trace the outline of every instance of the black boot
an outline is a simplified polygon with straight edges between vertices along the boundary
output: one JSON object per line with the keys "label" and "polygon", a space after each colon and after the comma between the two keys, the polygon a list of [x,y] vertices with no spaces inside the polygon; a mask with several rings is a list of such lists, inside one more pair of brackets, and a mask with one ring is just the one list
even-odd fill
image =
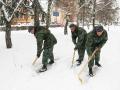
{"label": "black boot", "polygon": [[54,63],[53,59],[52,61],[51,59],[48,64],[50,64],[50,65]]}
{"label": "black boot", "polygon": [[77,59],[79,60],[75,60],[77,61],[77,65],[78,67],[81,63],[81,60]]}
{"label": "black boot", "polygon": [[89,68],[89,76],[93,77],[94,76],[93,73],[92,68]]}
{"label": "black boot", "polygon": [[100,64],[97,62],[95,62],[95,65],[99,67],[102,67],[101,64]]}
{"label": "black boot", "polygon": [[47,70],[47,66],[45,65],[43,65],[41,69],[40,68],[39,72],[45,72]]}

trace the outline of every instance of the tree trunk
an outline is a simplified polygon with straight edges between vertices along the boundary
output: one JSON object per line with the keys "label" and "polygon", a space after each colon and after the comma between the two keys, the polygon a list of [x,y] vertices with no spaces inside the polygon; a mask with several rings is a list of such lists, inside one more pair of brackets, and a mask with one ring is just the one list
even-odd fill
{"label": "tree trunk", "polygon": [[84,26],[85,22],[85,7],[83,7],[83,12],[82,23],[83,23],[82,25],[83,29],[85,25]]}
{"label": "tree trunk", "polygon": [[42,15],[41,22],[45,23],[45,14],[43,12]]}
{"label": "tree trunk", "polygon": [[77,26],[79,26],[80,22],[80,14],[78,14],[77,17]]}
{"label": "tree trunk", "polygon": [[95,26],[95,12],[96,4],[96,0],[93,0],[93,29]]}
{"label": "tree trunk", "polygon": [[69,20],[67,18],[66,21],[64,29],[64,35],[67,35],[68,33],[67,29],[68,23]]}
{"label": "tree trunk", "polygon": [[33,4],[34,14],[34,23],[35,29],[38,29],[40,23],[39,20],[39,4],[38,0],[34,0]]}
{"label": "tree trunk", "polygon": [[7,21],[6,22],[6,26],[5,30],[6,28],[5,32],[6,44],[7,49],[8,48],[12,48],[11,35],[11,23]]}
{"label": "tree trunk", "polygon": [[50,25],[50,21],[51,19],[50,14],[52,2],[54,0],[48,0],[48,8],[47,12],[46,25],[47,30],[48,29]]}

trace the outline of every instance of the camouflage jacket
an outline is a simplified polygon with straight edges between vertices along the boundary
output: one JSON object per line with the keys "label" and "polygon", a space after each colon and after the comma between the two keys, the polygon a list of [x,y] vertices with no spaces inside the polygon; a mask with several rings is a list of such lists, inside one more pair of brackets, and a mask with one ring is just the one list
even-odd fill
{"label": "camouflage jacket", "polygon": [[86,39],[87,35],[87,32],[82,28],[80,27],[79,26],[75,32],[72,32],[72,39],[73,43],[78,47],[76,48],[84,48],[85,46]]}
{"label": "camouflage jacket", "polygon": [[92,53],[95,49],[96,48],[100,48],[101,49],[108,39],[108,36],[106,31],[104,29],[102,35],[101,36],[97,36],[95,31],[94,30],[90,32],[87,34],[86,48],[89,54],[93,54]]}
{"label": "camouflage jacket", "polygon": [[[38,31],[35,32],[35,36],[37,41],[37,56],[40,56],[42,49],[45,49],[53,47],[57,42],[57,40],[53,34],[48,30],[45,30],[45,28],[41,26],[40,26]],[[42,27],[42,28],[41,29],[41,27]]]}

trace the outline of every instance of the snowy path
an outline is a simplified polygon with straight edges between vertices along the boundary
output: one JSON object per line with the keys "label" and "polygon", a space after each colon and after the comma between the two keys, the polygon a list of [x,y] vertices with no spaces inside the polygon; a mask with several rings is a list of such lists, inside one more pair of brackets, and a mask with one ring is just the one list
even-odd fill
{"label": "snowy path", "polygon": [[[52,29],[52,31],[57,38],[58,39],[58,43],[55,47],[54,52],[56,60],[56,62],[47,72],[39,74],[40,75],[35,74],[34,69],[35,68],[31,64],[36,54],[36,42],[34,36],[30,34],[26,31],[17,31],[19,32],[14,31],[12,32],[12,36],[13,48],[11,49],[6,49],[5,44],[4,32],[0,32],[0,90],[120,90],[119,81],[120,83],[120,69],[119,71],[120,65],[119,57],[120,43],[120,32],[119,27],[115,27],[113,25],[109,31],[108,30],[109,36],[109,40],[105,46],[104,47],[101,54],[101,63],[103,66],[96,76],[92,78],[89,79],[85,84],[81,85],[80,81],[78,80],[77,75],[79,68],[73,69],[70,68],[72,59],[73,50],[74,46],[71,41],[70,31],[68,36],[64,36],[62,28],[56,28]],[[41,57],[36,63],[35,67],[36,65],[38,67],[41,62]],[[87,60],[87,54],[84,59]]]}

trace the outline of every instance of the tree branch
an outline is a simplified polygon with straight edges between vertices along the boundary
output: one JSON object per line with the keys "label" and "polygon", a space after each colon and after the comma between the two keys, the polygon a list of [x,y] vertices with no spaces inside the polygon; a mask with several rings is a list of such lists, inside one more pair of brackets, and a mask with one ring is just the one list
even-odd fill
{"label": "tree branch", "polygon": [[8,22],[10,22],[13,17],[13,16],[15,12],[18,8],[20,4],[21,4],[23,0],[20,0],[13,12],[11,16],[7,16],[9,15],[5,9],[6,4],[2,1],[0,0],[0,2],[4,3],[3,4],[2,9],[4,13],[5,17]]}

